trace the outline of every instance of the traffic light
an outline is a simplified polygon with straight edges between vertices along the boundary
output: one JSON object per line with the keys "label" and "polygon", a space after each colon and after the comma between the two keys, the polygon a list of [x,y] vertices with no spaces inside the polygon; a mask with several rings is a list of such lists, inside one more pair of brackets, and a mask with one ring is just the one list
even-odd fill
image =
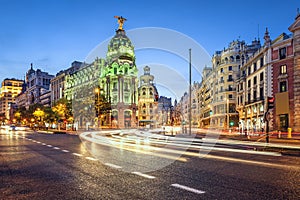
{"label": "traffic light", "polygon": [[268,97],[268,99],[267,106],[268,110],[274,108],[275,98],[273,97]]}

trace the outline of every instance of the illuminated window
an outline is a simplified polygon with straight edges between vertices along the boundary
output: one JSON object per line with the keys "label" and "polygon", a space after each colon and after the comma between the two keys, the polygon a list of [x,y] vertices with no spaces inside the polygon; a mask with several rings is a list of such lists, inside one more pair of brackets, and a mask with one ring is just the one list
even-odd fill
{"label": "illuminated window", "polygon": [[286,74],[287,72],[287,66],[286,65],[282,65],[281,67],[280,65],[280,74]]}
{"label": "illuminated window", "polygon": [[287,82],[285,81],[281,81],[279,85],[279,91],[282,92],[286,92],[287,90]]}

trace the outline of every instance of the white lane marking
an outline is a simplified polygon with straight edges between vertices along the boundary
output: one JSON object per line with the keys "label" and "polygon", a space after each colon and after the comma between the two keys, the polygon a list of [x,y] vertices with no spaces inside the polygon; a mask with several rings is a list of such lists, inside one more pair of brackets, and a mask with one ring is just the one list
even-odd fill
{"label": "white lane marking", "polygon": [[155,177],[150,175],[144,174],[140,172],[132,172],[132,174],[138,175],[144,177],[144,178],[153,179],[157,177]]}
{"label": "white lane marking", "polygon": [[62,150],[62,152],[66,152],[66,153],[70,151],[66,150]]}
{"label": "white lane marking", "polygon": [[123,167],[110,163],[106,163],[104,164],[110,167],[118,169],[122,168]]}
{"label": "white lane marking", "polygon": [[36,143],[40,144],[42,142],[37,141]]}
{"label": "white lane marking", "polygon": [[61,149],[58,147],[53,147],[53,149]]}
{"label": "white lane marking", "polygon": [[81,157],[84,156],[82,154],[74,153],[73,154],[73,155]]}
{"label": "white lane marking", "polygon": [[47,147],[54,147],[51,145],[47,145]]}
{"label": "white lane marking", "polygon": [[205,192],[206,191],[199,190],[192,188],[182,185],[175,183],[177,184],[171,184],[171,186],[182,189],[188,191],[198,194],[204,194]]}
{"label": "white lane marking", "polygon": [[91,157],[86,157],[86,159],[94,161],[98,161],[98,159]]}
{"label": "white lane marking", "polygon": [[46,143],[42,143],[42,145],[46,145]]}

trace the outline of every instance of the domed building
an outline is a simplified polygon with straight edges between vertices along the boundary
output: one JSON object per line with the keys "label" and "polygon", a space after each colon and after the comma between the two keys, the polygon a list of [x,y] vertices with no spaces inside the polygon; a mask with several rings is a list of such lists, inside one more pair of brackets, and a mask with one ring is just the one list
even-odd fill
{"label": "domed building", "polygon": [[137,121],[136,115],[137,107],[138,83],[138,71],[135,62],[134,46],[132,44],[130,40],[126,35],[125,30],[121,29],[118,29],[115,36],[111,40],[109,43],[108,48],[106,59],[106,64],[101,74],[100,83],[101,93],[102,91],[106,98],[111,104],[111,117],[106,116],[102,123],[110,124],[112,127],[116,128],[137,127]]}
{"label": "domed building", "polygon": [[67,99],[72,100],[74,117],[74,124],[80,129],[81,128],[89,129],[89,127],[102,128],[108,127],[117,128],[135,127],[138,125],[137,116],[138,84],[138,70],[135,63],[134,45],[126,35],[125,31],[121,26],[125,18],[119,17],[118,21],[120,25],[115,35],[110,41],[108,47],[107,54],[105,59],[96,59],[93,63],[84,65],[77,71],[66,76],[66,87],[65,92]]}

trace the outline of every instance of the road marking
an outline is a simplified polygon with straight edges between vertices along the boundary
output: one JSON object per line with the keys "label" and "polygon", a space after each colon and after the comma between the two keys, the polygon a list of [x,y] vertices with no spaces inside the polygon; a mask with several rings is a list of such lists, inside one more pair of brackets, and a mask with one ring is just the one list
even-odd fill
{"label": "road marking", "polygon": [[150,175],[144,174],[140,172],[132,172],[132,174],[138,175],[144,177],[144,178],[153,179],[157,177],[155,177]]}
{"label": "road marking", "polygon": [[53,149],[61,149],[58,147],[53,147]]}
{"label": "road marking", "polygon": [[47,145],[47,147],[54,147],[51,145]]}
{"label": "road marking", "polygon": [[40,144],[42,142],[37,141],[36,143]]}
{"label": "road marking", "polygon": [[84,156],[82,154],[74,153],[73,154],[73,155],[81,157]]}
{"label": "road marking", "polygon": [[66,150],[62,150],[62,152],[66,152],[66,153],[70,151]]}
{"label": "road marking", "polygon": [[46,145],[46,143],[42,143],[42,145]]}
{"label": "road marking", "polygon": [[98,161],[98,159],[91,157],[86,157],[86,159],[94,161]]}
{"label": "road marking", "polygon": [[171,184],[171,186],[182,189],[188,191],[198,194],[204,194],[205,192],[206,191],[199,190],[192,188],[182,185],[175,183],[177,184]]}
{"label": "road marking", "polygon": [[104,164],[113,168],[119,169],[123,167],[113,164],[110,163],[106,163]]}

